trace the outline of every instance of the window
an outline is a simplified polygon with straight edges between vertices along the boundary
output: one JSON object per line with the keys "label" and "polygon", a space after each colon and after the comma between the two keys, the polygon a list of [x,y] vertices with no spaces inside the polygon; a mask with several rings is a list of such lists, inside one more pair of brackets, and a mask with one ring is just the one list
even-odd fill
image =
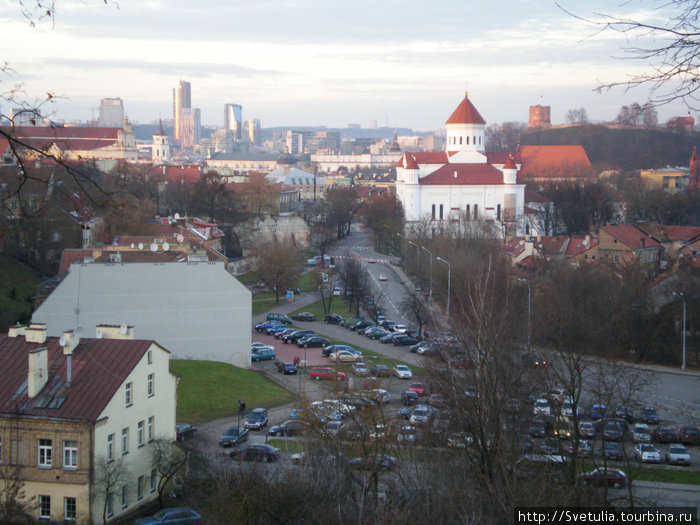
{"label": "window", "polygon": [[439,209],[439,219],[442,220],[443,218],[443,204],[440,204]]}
{"label": "window", "polygon": [[471,220],[471,215],[470,206],[468,203],[466,206],[466,218],[467,220]]}
{"label": "window", "polygon": [[128,452],[129,428],[128,430],[128,427],[122,429],[121,437],[122,453],[123,454],[127,454]]}
{"label": "window", "polygon": [[152,350],[149,350],[147,353],[147,362],[148,364],[152,364]]}
{"label": "window", "polygon": [[106,502],[106,512],[107,516],[111,517],[114,513],[113,506],[113,493],[112,495],[111,493],[107,495]]}
{"label": "window", "polygon": [[157,476],[155,468],[151,470],[150,481],[150,491],[155,493],[156,489]]}
{"label": "window", "polygon": [[432,204],[432,207],[431,218],[434,220],[436,216],[436,205],[434,204]]}
{"label": "window", "polygon": [[618,254],[614,254],[614,262],[617,262],[615,263],[619,262],[619,258]]}
{"label": "window", "polygon": [[52,463],[52,441],[48,439],[38,439],[38,467],[51,467]]}
{"label": "window", "polygon": [[112,461],[114,458],[114,434],[110,434],[107,438],[107,457],[108,461]]}
{"label": "window", "polygon": [[64,497],[64,520],[75,520],[77,516],[76,507],[76,498],[72,497]]}
{"label": "window", "polygon": [[501,204],[497,204],[497,220],[501,221]]}
{"label": "window", "polygon": [[128,505],[128,487],[125,483],[121,488],[121,507],[125,509]]}
{"label": "window", "polygon": [[144,444],[144,421],[139,421],[137,427],[137,443],[139,447],[143,446]]}
{"label": "window", "polygon": [[154,416],[150,416],[148,419],[147,426],[147,438],[149,442],[153,440],[154,438],[154,431],[155,433],[154,424]]}
{"label": "window", "polygon": [[475,204],[474,207],[474,219],[477,220],[478,220],[479,216],[478,209],[478,204]]}
{"label": "window", "polygon": [[149,397],[152,397],[154,394],[154,374],[152,373],[147,375],[147,392]]}
{"label": "window", "polygon": [[132,383],[130,382],[131,383],[126,383],[125,388],[125,403],[127,407],[131,406],[133,402],[132,399]]}
{"label": "window", "polygon": [[137,482],[137,499],[140,500],[143,498],[143,492],[145,479],[143,475],[142,475],[138,477]]}
{"label": "window", "polygon": [[[467,135],[466,140],[466,144],[469,145],[469,138]],[[460,139],[460,144],[461,142],[461,137]]]}
{"label": "window", "polygon": [[49,495],[39,495],[39,518],[51,519],[51,499]]}
{"label": "window", "polygon": [[463,137],[460,136],[459,141],[460,145],[462,145],[463,141]]}
{"label": "window", "polygon": [[77,469],[78,453],[77,445],[77,441],[73,440],[64,440],[63,443],[63,468],[72,470]]}

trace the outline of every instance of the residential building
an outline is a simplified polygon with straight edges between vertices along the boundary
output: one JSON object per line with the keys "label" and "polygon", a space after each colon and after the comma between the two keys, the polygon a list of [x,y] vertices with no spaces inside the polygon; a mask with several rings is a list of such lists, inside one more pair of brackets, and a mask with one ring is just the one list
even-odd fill
{"label": "residential building", "polygon": [[101,100],[99,110],[98,125],[102,127],[118,127],[122,125],[125,116],[123,102],[121,98],[105,98]]}
{"label": "residential building", "polygon": [[609,225],[600,228],[598,237],[599,241],[598,252],[600,257],[612,263],[623,266],[632,264],[636,264],[644,273],[648,277],[654,277],[659,271],[663,254],[663,248],[660,243],[632,225]]}
{"label": "residential building", "polygon": [[640,170],[640,176],[642,181],[648,186],[655,189],[662,189],[669,192],[683,191],[688,188],[690,179],[690,171],[688,167],[667,167],[659,169]]}
{"label": "residential building", "polygon": [[68,274],[33,314],[32,321],[45,323],[48,335],[59,336],[66,327],[89,326],[101,323],[138,325],[138,337],[156,340],[170,350],[174,358],[222,361],[244,368],[250,368],[250,354],[252,307],[250,291],[228,272],[224,261],[211,261],[206,255],[202,257],[190,256],[184,262],[92,262],[88,259],[72,262]]}
{"label": "residential building", "polygon": [[266,173],[275,169],[280,155],[276,153],[264,153],[242,152],[228,153],[220,152],[218,153],[213,153],[205,161],[206,168],[215,170],[224,179],[228,182],[244,182],[246,179],[245,175],[236,180],[235,176],[253,172],[261,172]]}
{"label": "residential building", "polygon": [[[101,523],[104,509],[110,522],[132,511],[135,507],[157,498],[158,474],[151,466],[151,456],[155,440],[175,441],[176,386],[178,378],[169,371],[169,352],[152,340],[133,340],[133,326],[96,326],[96,338],[81,338],[77,332],[66,331],[60,337],[48,337],[45,325],[35,324],[11,327],[7,335],[0,335],[0,464],[9,466],[23,484],[24,498],[36,502],[36,517],[39,521],[89,523]],[[101,465],[123,463],[125,471],[109,494],[101,484]]]}
{"label": "residential building", "polygon": [[328,188],[328,184],[324,176],[306,172],[302,170],[288,166],[282,166],[272,171],[266,175],[267,179],[276,183],[280,183],[286,187],[295,189],[299,200],[314,200],[317,198],[323,198]]}

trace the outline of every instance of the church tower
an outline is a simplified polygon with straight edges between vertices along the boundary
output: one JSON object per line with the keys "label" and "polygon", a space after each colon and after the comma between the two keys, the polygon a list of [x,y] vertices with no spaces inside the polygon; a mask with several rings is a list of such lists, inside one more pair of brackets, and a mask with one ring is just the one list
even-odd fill
{"label": "church tower", "polygon": [[163,163],[168,161],[170,156],[168,135],[162,130],[162,123],[159,118],[159,125],[153,136],[152,155],[152,161],[155,163]]}
{"label": "church tower", "polygon": [[450,163],[486,163],[485,148],[485,126],[486,122],[470,101],[466,92],[465,97],[446,122],[447,139],[446,144],[446,151],[450,157]]}

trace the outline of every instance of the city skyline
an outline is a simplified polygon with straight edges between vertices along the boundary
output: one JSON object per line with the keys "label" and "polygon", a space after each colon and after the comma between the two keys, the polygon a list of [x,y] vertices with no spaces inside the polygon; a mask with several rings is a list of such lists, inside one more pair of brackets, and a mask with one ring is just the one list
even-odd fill
{"label": "city skyline", "polygon": [[[94,120],[102,98],[120,97],[126,114],[134,123],[172,119],[172,90],[181,79],[191,83],[192,108],[201,108],[202,124],[223,127],[222,107],[232,101],[243,106],[243,120],[259,118],[264,127],[293,126],[346,127],[349,123],[410,128],[419,131],[439,130],[466,90],[488,123],[527,121],[529,105],[551,105],[552,124],[563,123],[568,109],[585,107],[592,121],[613,121],[622,105],[648,100],[646,87],[626,92],[620,88],[598,94],[593,91],[601,82],[621,81],[642,70],[639,63],[614,58],[623,55],[624,35],[609,33],[594,34],[596,28],[568,14],[553,2],[496,0],[487,6],[470,6],[463,2],[444,1],[428,8],[416,1],[333,5],[309,0],[299,5],[279,0],[253,5],[222,5],[218,2],[150,1],[88,2],[58,1],[55,20],[37,20],[33,28],[14,2],[0,5],[0,20],[6,37],[0,45],[0,57],[14,72],[2,76],[2,91],[23,82],[26,101],[40,100],[48,90],[60,97],[48,110],[57,120]],[[560,6],[584,17],[603,12],[664,24],[669,15],[650,1],[633,1],[611,6],[600,0],[588,3],[584,12],[575,0],[561,0]],[[689,113],[680,102],[658,108],[660,122]],[[12,106],[3,101],[2,112],[7,114]]]}

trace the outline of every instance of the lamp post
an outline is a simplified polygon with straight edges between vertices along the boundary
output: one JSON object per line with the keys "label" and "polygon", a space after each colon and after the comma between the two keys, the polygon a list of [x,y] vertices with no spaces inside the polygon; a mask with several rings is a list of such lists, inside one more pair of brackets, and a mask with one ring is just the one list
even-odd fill
{"label": "lamp post", "polygon": [[436,259],[437,260],[444,263],[448,266],[448,279],[447,302],[446,311],[447,317],[447,321],[449,325],[450,311],[450,304],[451,282],[451,266],[449,262],[445,260],[438,256]]}
{"label": "lamp post", "polygon": [[521,282],[525,282],[528,287],[528,309],[527,332],[527,349],[530,353],[531,345],[531,284],[529,280],[521,278],[516,279]]}
{"label": "lamp post", "polygon": [[682,332],[683,330],[682,339],[682,370],[686,370],[686,301],[685,296],[683,292],[673,292],[673,295],[682,299],[683,303],[683,319]]}
{"label": "lamp post", "polygon": [[433,284],[433,277],[432,264],[433,256],[432,252],[423,246],[421,246],[421,249],[427,251],[430,255],[430,269],[429,290],[429,302],[433,301],[432,300]]}
{"label": "lamp post", "polygon": [[416,275],[416,280],[417,282],[419,277],[420,259],[420,247],[416,244],[410,240],[406,239],[408,243],[412,245],[417,248],[417,254]]}

